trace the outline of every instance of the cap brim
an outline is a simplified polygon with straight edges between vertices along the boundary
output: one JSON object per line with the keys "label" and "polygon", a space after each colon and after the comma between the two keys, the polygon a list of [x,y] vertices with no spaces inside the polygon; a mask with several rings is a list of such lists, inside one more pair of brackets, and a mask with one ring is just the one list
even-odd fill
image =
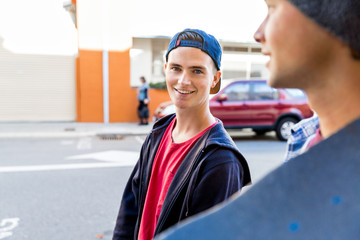
{"label": "cap brim", "polygon": [[215,94],[219,92],[221,84],[221,80],[220,78],[218,82],[215,86],[215,87],[210,89],[210,94]]}

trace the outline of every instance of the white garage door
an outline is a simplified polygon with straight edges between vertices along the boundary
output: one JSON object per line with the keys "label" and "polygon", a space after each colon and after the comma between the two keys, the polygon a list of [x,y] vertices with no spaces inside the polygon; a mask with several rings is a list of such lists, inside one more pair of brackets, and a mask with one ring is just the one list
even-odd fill
{"label": "white garage door", "polygon": [[15,121],[19,122],[24,121],[76,121],[75,69],[75,56],[69,56],[38,55],[24,54],[14,54],[4,49],[0,45],[0,122],[4,122]]}

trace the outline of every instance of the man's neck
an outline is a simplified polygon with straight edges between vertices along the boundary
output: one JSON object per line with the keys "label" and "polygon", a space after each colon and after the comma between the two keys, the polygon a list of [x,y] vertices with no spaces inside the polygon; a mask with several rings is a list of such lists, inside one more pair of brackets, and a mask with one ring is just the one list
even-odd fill
{"label": "man's neck", "polygon": [[360,101],[360,61],[350,61],[344,64],[340,64],[327,79],[320,79],[317,81],[326,81],[321,88],[315,88],[306,90],[311,108],[318,114],[320,121],[320,127],[323,138],[326,138],[335,133],[356,119],[360,117],[360,109],[359,105]]}
{"label": "man's neck", "polygon": [[207,110],[200,111],[194,112],[196,111],[177,111],[177,118],[175,127],[172,133],[173,141],[177,143],[183,142],[188,140],[195,136],[210,126],[217,120],[211,115],[210,110],[206,109]]}

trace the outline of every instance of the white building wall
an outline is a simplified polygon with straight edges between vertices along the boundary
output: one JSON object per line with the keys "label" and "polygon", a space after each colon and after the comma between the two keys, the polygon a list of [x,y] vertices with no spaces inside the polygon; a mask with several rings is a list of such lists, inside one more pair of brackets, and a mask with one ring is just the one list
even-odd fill
{"label": "white building wall", "polygon": [[[269,58],[260,53],[261,44],[253,43],[245,43],[221,41],[221,45],[223,49],[222,62],[221,70],[223,71],[222,79],[226,82],[228,78],[229,82],[235,79],[250,79],[254,78],[261,79],[268,79],[269,73],[265,65]],[[155,68],[156,64],[152,55],[154,51],[152,44],[153,38],[138,37],[140,38],[133,38],[133,47],[131,50],[131,86],[135,87],[140,85],[139,77],[143,75],[150,82],[156,83],[158,79],[164,80],[164,77],[156,77],[157,73]],[[164,45],[164,53],[168,47]],[[233,50],[229,51],[224,50],[225,48]],[[158,39],[159,42],[164,40],[162,39]],[[240,49],[245,51],[237,51]],[[258,52],[254,52],[255,48]]]}
{"label": "white building wall", "polygon": [[137,38],[133,39],[133,47],[130,52],[131,59],[130,68],[130,73],[131,85],[132,87],[136,87],[141,85],[139,78],[142,76],[146,77],[148,84],[151,79],[152,75],[152,50],[151,39],[140,38]]}
{"label": "white building wall", "polygon": [[131,19],[131,0],[77,0],[76,4],[77,10],[77,20],[79,44],[79,49],[88,50],[98,50],[121,51],[128,50],[132,44],[132,40],[130,32],[129,19]]}
{"label": "white building wall", "polygon": [[[224,79],[237,77],[232,75],[237,72],[241,73],[238,77],[240,79],[248,79],[253,78],[252,76],[255,72],[258,79],[259,78],[266,79],[268,76],[268,72],[265,65],[268,60],[268,58],[259,54],[247,53],[224,53],[222,57],[222,65],[223,77]],[[227,76],[226,72],[231,73],[232,76]]]}

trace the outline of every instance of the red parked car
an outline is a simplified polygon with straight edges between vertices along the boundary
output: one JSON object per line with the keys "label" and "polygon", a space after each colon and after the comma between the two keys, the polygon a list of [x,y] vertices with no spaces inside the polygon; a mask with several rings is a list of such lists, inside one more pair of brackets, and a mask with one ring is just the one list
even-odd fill
{"label": "red parked car", "polygon": [[[278,138],[283,141],[287,140],[290,135],[290,128],[296,123],[302,119],[313,116],[313,111],[309,108],[306,95],[302,90],[296,89],[275,89],[266,84],[266,80],[239,80],[231,83],[221,90],[210,99],[210,110],[214,116],[220,119],[226,128],[251,128],[257,134],[262,135],[269,131],[275,131]],[[154,114],[156,119],[175,111],[174,105],[170,102],[166,102],[161,104]]]}

